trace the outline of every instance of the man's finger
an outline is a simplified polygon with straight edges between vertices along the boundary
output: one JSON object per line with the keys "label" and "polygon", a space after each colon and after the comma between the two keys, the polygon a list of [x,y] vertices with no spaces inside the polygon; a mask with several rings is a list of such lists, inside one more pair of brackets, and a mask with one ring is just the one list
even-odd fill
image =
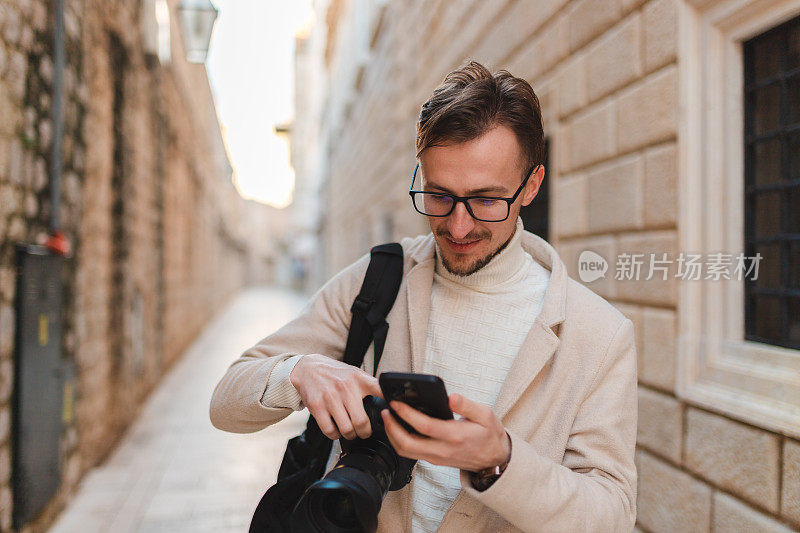
{"label": "man's finger", "polygon": [[396,401],[391,401],[391,408],[405,421],[409,424],[418,432],[423,435],[441,440],[448,440],[452,432],[446,421],[433,418],[413,408],[404,402]]}
{"label": "man's finger", "polygon": [[365,373],[360,374],[363,376],[361,381],[362,385],[362,396],[373,395],[378,397],[383,398],[383,395],[377,379],[376,378]]}
{"label": "man's finger", "polygon": [[311,413],[314,417],[320,429],[325,436],[332,440],[336,440],[341,436],[335,424],[329,414],[326,412]]}
{"label": "man's finger", "polygon": [[449,449],[449,444],[441,441],[437,441],[424,437],[414,435],[405,430],[389,411],[388,409],[384,409],[381,413],[384,423],[386,434],[395,450],[401,456],[413,459],[430,461],[435,460],[436,464],[440,464],[441,457],[444,457]]}
{"label": "man's finger", "polygon": [[449,402],[451,410],[469,420],[477,423],[485,427],[491,427],[496,418],[492,410],[487,406],[470,400],[457,393],[449,395]]}
{"label": "man's finger", "polygon": [[388,410],[383,410],[381,413],[383,418],[386,434],[397,453],[407,458],[418,459],[421,457],[421,452],[422,448],[418,441],[427,440],[423,437],[419,437],[411,434],[404,429]]}
{"label": "man's finger", "polygon": [[364,439],[368,438],[372,432],[372,428],[370,422],[363,405],[362,399],[357,396],[358,395],[354,393],[348,395],[345,402],[345,407],[348,413],[350,419],[354,427],[355,432],[358,437]]}
{"label": "man's finger", "polygon": [[349,440],[355,438],[356,434],[349,416],[346,410],[342,404],[338,402],[328,408],[332,416],[340,434],[345,438]]}

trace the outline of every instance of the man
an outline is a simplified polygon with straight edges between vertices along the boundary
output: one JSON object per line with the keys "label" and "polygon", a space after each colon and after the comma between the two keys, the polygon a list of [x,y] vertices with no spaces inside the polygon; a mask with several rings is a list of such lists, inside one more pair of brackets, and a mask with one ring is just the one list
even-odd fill
{"label": "man", "polygon": [[[444,379],[457,420],[434,420],[403,404],[394,406],[400,416],[423,435],[413,436],[384,411],[387,433],[398,454],[418,460],[411,485],[387,495],[379,516],[380,531],[631,531],[635,520],[636,359],[632,323],[596,294],[568,277],[563,263],[548,242],[523,230],[518,211],[534,199],[544,178],[544,143],[539,102],[528,83],[503,71],[493,74],[474,61],[449,74],[422,108],[417,126],[417,168],[412,186],[413,206],[428,218],[431,234],[401,241],[405,252],[404,278],[395,305],[386,320],[391,324],[379,370],[435,373]],[[330,439],[368,437],[371,430],[360,400],[367,394],[381,395],[372,368],[372,349],[366,353],[362,370],[341,363],[350,320],[350,306],[358,292],[369,260],[367,255],[334,277],[314,296],[299,317],[245,352],[229,369],[213,393],[210,415],[215,427],[234,432],[255,432],[284,418],[290,411],[307,407]]]}

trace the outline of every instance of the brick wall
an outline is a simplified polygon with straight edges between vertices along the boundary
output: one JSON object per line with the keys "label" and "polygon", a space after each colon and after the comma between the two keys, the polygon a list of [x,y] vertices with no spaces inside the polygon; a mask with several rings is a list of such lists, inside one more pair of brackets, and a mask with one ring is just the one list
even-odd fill
{"label": "brick wall", "polygon": [[[63,358],[75,371],[74,413],[64,431],[62,442],[62,484],[53,502],[24,531],[44,531],[71,495],[82,475],[106,456],[136,414],[145,397],[210,318],[247,282],[271,282],[274,253],[270,232],[281,217],[274,209],[242,199],[234,189],[204,67],[184,61],[175,6],[172,0],[172,62],[165,67],[145,52],[140,24],[144,3],[118,0],[66,0],[66,53],[62,198],[62,227],[73,247],[64,272]],[[12,510],[10,425],[14,382],[14,348],[16,280],[14,246],[17,242],[41,243],[47,234],[50,208],[49,167],[53,125],[50,117],[53,71],[53,2],[46,0],[0,0],[0,531],[11,531]]]}
{"label": "brick wall", "polygon": [[[678,12],[685,6],[683,0],[546,0],[395,2],[370,9],[371,1],[333,1],[331,14],[316,29],[336,36],[327,43],[329,86],[325,93],[330,108],[323,124],[329,144],[329,168],[325,187],[328,212],[323,228],[329,276],[368,250],[369,245],[388,238],[381,233],[381,220],[391,218],[394,239],[427,231],[426,223],[411,208],[407,193],[414,161],[414,125],[421,105],[447,73],[469,56],[494,69],[505,68],[531,82],[542,103],[546,135],[550,136],[552,151],[546,179],[551,180],[550,242],[557,248],[572,277],[577,279],[577,256],[589,248],[610,259],[621,252],[666,253],[673,259],[678,251],[678,120],[680,85],[678,74]],[[780,531],[800,527],[800,442],[687,404],[676,396],[677,288],[674,278],[622,283],[609,276],[589,287],[614,304],[635,323],[639,358],[639,428],[637,458],[640,478],[637,527],[644,531]],[[359,16],[369,29],[367,38],[358,36]],[[351,54],[354,46],[367,54]]]}

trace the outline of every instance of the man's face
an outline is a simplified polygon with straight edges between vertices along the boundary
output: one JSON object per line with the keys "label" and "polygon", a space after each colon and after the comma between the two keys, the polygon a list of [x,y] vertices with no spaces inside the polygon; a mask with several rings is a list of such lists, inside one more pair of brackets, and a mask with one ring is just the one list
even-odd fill
{"label": "man's face", "polygon": [[[424,150],[420,158],[420,171],[415,188],[428,191],[449,193],[459,196],[479,196],[512,197],[521,184],[529,168],[523,168],[520,146],[512,130],[505,126],[497,126],[478,138],[462,143],[431,147]],[[428,217],[429,224],[441,251],[443,264],[453,274],[466,276],[479,270],[504,248],[513,235],[520,208],[530,203],[537,194],[544,176],[544,167],[540,166],[530,178],[526,186],[514,203],[506,220],[498,222],[484,222],[473,219],[463,203],[457,203],[452,213],[445,217]]]}

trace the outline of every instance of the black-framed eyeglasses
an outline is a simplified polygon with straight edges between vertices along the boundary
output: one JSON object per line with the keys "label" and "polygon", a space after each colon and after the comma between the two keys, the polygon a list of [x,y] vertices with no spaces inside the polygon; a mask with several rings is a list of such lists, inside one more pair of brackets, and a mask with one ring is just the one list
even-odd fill
{"label": "black-framed eyeglasses", "polygon": [[414,190],[413,187],[419,166],[418,162],[415,167],[410,190],[409,191],[415,210],[421,214],[433,217],[445,217],[451,214],[459,202],[464,203],[469,214],[476,220],[487,222],[499,222],[507,219],[510,213],[510,208],[524,188],[537,166],[531,168],[522,183],[512,197],[469,196],[463,197],[452,194]]}

